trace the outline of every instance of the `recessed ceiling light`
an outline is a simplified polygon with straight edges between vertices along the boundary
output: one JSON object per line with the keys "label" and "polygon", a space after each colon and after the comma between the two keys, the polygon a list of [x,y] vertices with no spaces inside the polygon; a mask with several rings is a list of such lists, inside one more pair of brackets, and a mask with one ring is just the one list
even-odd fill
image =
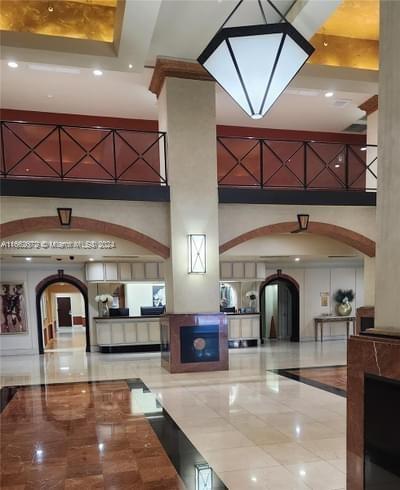
{"label": "recessed ceiling light", "polygon": [[362,146],[361,151],[366,151],[367,149],[367,147],[363,147]]}
{"label": "recessed ceiling light", "polygon": [[132,66],[134,65],[130,64],[128,65],[129,69],[132,69],[134,67]]}
{"label": "recessed ceiling light", "polygon": [[340,164],[335,164],[335,168],[340,168]]}
{"label": "recessed ceiling light", "polygon": [[323,44],[324,47],[327,47],[328,46],[328,42],[326,41],[324,41]]}
{"label": "recessed ceiling light", "polygon": [[27,261],[31,261],[33,259],[30,257],[25,257],[26,262]]}
{"label": "recessed ceiling light", "polygon": [[93,70],[93,74],[96,76],[102,76],[103,74],[102,70],[98,69],[94,69],[96,70]]}
{"label": "recessed ceiling light", "polygon": [[334,92],[327,92],[324,94],[326,98],[329,98],[333,96],[334,94]]}
{"label": "recessed ceiling light", "polygon": [[94,261],[94,258],[90,257],[92,258],[89,258],[89,261]]}
{"label": "recessed ceiling light", "polygon": [[17,68],[19,67],[17,66],[19,66],[17,62],[13,61],[9,61],[8,64],[9,67],[14,69]]}
{"label": "recessed ceiling light", "polygon": [[298,258],[297,256],[294,260],[297,262],[301,261],[300,260],[299,256]]}
{"label": "recessed ceiling light", "polygon": [[52,99],[54,96],[52,94],[48,94],[47,97],[47,98]]}

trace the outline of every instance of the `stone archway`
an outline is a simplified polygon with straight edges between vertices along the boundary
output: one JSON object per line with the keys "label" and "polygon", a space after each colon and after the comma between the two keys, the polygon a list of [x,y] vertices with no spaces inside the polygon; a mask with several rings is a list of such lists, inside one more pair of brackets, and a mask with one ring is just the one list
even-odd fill
{"label": "stone archway", "polygon": [[[333,224],[318,222],[310,222],[305,233],[309,233],[328,237],[348,245],[370,257],[374,257],[376,246],[375,242],[365,236],[351,230]],[[281,222],[253,229],[234,238],[226,242],[220,246],[220,252],[221,254],[234,247],[249,240],[274,234],[288,233],[298,229],[298,222]]]}
{"label": "stone archway", "polygon": [[35,288],[36,298],[36,305],[38,340],[39,354],[44,354],[44,348],[42,334],[42,323],[41,300],[42,295],[46,288],[56,283],[63,282],[75,286],[82,295],[84,299],[86,323],[85,329],[86,337],[86,352],[90,352],[90,322],[89,313],[88,290],[87,285],[77,278],[68,274],[64,274],[63,270],[59,270],[57,274],[50,275],[39,282]]}
{"label": "stone archway", "polygon": [[[70,228],[107,234],[119,238],[132,242],[143,247],[157,255],[165,259],[169,257],[170,253],[169,247],[154,239],[138,231],[128,227],[91,218],[86,218],[77,216],[73,216],[71,220],[71,224]],[[58,217],[54,216],[43,216],[39,217],[25,218],[4,223],[0,225],[0,237],[3,239],[21,233],[33,231],[41,231],[51,229],[55,229],[66,230],[60,224]]]}

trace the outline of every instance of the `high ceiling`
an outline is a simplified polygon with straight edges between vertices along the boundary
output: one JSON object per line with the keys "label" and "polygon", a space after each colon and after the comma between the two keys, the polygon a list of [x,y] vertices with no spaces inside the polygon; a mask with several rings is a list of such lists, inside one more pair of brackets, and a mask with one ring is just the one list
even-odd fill
{"label": "high ceiling", "polygon": [[[1,106],[5,108],[39,111],[146,119],[158,119],[157,97],[148,90],[153,69],[145,69],[142,74],[105,71],[102,77],[94,77],[91,70],[84,68],[72,68],[55,65],[20,63],[19,69],[10,69],[4,60],[1,65],[2,79],[0,98]],[[252,126],[287,129],[324,131],[341,131],[362,117],[364,113],[357,107],[373,94],[375,90],[366,88],[367,92],[355,88],[361,85],[357,82],[350,84],[328,78],[302,77],[280,97],[269,113],[261,120],[250,119],[232,100],[227,94],[217,87],[217,123],[227,125]],[[335,89],[335,97],[327,98],[323,95],[327,89]]]}
{"label": "high ceiling", "polygon": [[2,0],[1,4],[0,29],[5,31],[24,32],[42,35],[94,40],[96,41],[113,42],[116,19],[117,0],[45,0]]}
{"label": "high ceiling", "polygon": [[[147,90],[157,55],[195,60],[236,4],[237,0],[17,0],[2,0],[2,6],[18,5],[18,16],[13,10],[1,9],[1,26],[9,25],[1,33],[2,52],[1,107],[29,110],[150,119],[157,119],[157,99]],[[377,73],[366,70],[351,70],[320,65],[316,57],[316,64],[306,65],[264,119],[257,121],[249,120],[225,93],[217,88],[217,116],[219,124],[327,131],[341,131],[364,116],[357,106],[377,92]],[[277,6],[308,39],[317,31],[333,38],[348,40],[343,19],[351,26],[351,16],[358,30],[369,19],[369,24],[374,24],[377,0],[276,0]],[[238,11],[234,23],[247,24],[259,22],[256,0],[246,0]],[[104,26],[95,12],[113,11],[112,38],[106,38]],[[36,15],[36,27],[46,31],[41,34],[29,28],[29,16]],[[267,13],[268,20],[275,23],[279,17],[270,9]],[[7,64],[11,59],[18,62],[18,69],[10,69]],[[103,77],[93,77],[92,69],[102,69]],[[324,58],[321,64],[334,65],[320,48]],[[334,96],[328,99],[323,96],[326,91],[334,91]],[[63,8],[68,10],[70,17],[60,13]],[[353,66],[350,59],[345,66]],[[81,14],[89,8],[90,14]],[[41,9],[32,8],[37,3]]]}
{"label": "high ceiling", "polygon": [[318,32],[319,34],[337,36],[348,38],[354,38],[368,40],[373,40],[377,41],[379,38],[379,0],[344,0],[341,4],[327,21],[323,25]]}

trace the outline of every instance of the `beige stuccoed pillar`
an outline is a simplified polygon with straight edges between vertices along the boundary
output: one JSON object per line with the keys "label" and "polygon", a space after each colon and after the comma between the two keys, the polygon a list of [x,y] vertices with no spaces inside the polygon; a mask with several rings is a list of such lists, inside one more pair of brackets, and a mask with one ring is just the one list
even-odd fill
{"label": "beige stuccoed pillar", "polygon": [[378,141],[378,150],[379,170],[377,204],[377,237],[375,323],[378,327],[400,329],[400,178],[400,58],[399,54],[400,38],[399,20],[400,16],[400,1],[382,1],[380,9],[380,51]]}
{"label": "beige stuccoed pillar", "polygon": [[[170,256],[166,264],[167,317],[162,325],[163,349],[163,366],[173,372],[222,369],[228,368],[227,330],[225,317],[219,313],[219,253],[216,127],[215,84],[198,64],[173,60],[162,59],[157,61],[150,89],[158,95],[159,115],[159,129],[167,132],[168,183],[170,187]],[[202,274],[188,274],[188,238],[189,234],[206,234],[206,272]],[[193,343],[189,342],[189,327],[209,325],[209,332],[193,330]],[[219,353],[215,354],[216,343],[212,340],[214,324],[219,330]],[[187,351],[192,350],[195,342],[195,358],[185,357]],[[210,347],[210,351],[205,353],[206,345]],[[205,362],[207,356],[210,361]]]}
{"label": "beige stuccoed pillar", "polygon": [[[168,181],[170,188],[171,257],[166,265],[167,283],[167,303],[169,312],[178,313],[216,313],[219,309],[219,272],[218,199],[216,149],[215,82],[172,78],[167,77],[164,82],[159,98],[159,128],[167,132],[168,150]],[[188,234],[206,234],[206,274],[188,274]]]}
{"label": "beige stuccoed pillar", "polygon": [[364,285],[364,300],[363,304],[366,306],[373,306],[375,303],[375,258],[373,257],[364,256],[364,269],[363,273]]}

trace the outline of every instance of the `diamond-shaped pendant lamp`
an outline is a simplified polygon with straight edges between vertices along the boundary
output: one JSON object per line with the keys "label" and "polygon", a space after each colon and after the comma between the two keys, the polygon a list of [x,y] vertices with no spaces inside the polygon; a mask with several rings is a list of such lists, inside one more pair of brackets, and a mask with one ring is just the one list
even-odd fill
{"label": "diamond-shaped pendant lamp", "polygon": [[266,1],[280,17],[283,22],[268,24],[266,20],[266,16],[260,0],[258,3],[265,23],[255,25],[236,27],[224,27],[224,26],[244,0],[241,0],[234,10],[199,57],[198,61],[247,114],[255,119],[262,118],[285,89],[314,51],[313,47],[285,18],[269,0]]}

